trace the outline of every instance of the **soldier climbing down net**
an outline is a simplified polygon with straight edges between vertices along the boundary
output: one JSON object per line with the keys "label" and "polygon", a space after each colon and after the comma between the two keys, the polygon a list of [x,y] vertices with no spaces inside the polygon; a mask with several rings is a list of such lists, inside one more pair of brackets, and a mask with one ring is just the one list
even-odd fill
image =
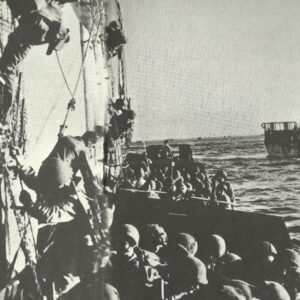
{"label": "soldier climbing down net", "polygon": [[69,41],[69,30],[62,25],[62,13],[60,5],[56,2],[36,1],[31,1],[25,4],[19,0],[7,1],[12,14],[18,21],[18,25],[14,31],[10,34],[7,44],[0,59],[0,91],[2,94],[2,100],[0,114],[0,121],[9,123],[9,112],[16,89],[15,82],[19,67],[22,62],[29,52],[33,45],[49,44],[47,55],[51,54],[53,50],[57,50],[61,48],[63,44]]}
{"label": "soldier climbing down net", "polygon": [[[11,155],[16,159],[20,177],[28,187],[36,192],[37,198],[35,203],[28,192],[23,190],[20,196],[20,201],[29,215],[37,219],[40,223],[48,225],[39,231],[37,245],[40,257],[37,266],[37,273],[43,293],[48,297],[58,297],[67,293],[80,282],[82,283],[91,278],[92,274],[99,272],[106,264],[109,251],[108,229],[111,225],[114,208],[108,208],[101,188],[95,181],[87,160],[88,150],[87,145],[95,143],[96,136],[95,132],[86,132],[81,138],[68,136],[59,139],[53,150],[43,162],[37,174],[30,166],[26,166],[22,157],[15,148]],[[80,190],[76,185],[75,175],[80,169],[85,187],[85,191]]]}

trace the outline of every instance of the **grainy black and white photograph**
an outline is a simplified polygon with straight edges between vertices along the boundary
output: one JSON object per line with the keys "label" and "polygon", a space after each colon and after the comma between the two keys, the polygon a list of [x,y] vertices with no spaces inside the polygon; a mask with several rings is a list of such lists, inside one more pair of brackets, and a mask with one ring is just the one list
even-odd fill
{"label": "grainy black and white photograph", "polygon": [[300,300],[300,122],[300,2],[294,0],[6,0],[0,0],[0,300]]}

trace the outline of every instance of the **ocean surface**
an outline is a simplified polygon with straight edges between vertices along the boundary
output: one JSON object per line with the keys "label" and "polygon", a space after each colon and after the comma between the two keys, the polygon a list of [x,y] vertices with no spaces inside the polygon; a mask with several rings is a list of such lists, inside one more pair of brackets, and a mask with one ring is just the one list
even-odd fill
{"label": "ocean surface", "polygon": [[[244,211],[257,212],[279,216],[284,218],[294,244],[295,248],[300,249],[300,158],[276,159],[272,159],[268,157],[264,144],[264,138],[262,134],[258,136],[232,137],[194,139],[180,140],[169,140],[170,144],[188,143],[192,146],[193,154],[195,160],[204,163],[209,175],[212,177],[217,169],[222,169],[226,171],[230,182],[231,182],[236,193],[237,203],[236,209]],[[162,143],[156,140],[153,144]],[[140,150],[143,150],[142,146],[139,146]]]}

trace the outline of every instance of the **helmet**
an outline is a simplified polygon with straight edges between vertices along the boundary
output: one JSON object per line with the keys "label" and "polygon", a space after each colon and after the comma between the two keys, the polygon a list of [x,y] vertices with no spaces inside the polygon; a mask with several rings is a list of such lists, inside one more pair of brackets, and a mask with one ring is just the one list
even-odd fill
{"label": "helmet", "polygon": [[178,245],[183,248],[190,254],[195,255],[198,250],[198,244],[195,238],[191,235],[187,233],[179,233],[176,240]]}
{"label": "helmet", "polygon": [[72,179],[73,171],[69,164],[59,158],[49,158],[43,162],[39,170],[38,175],[38,180],[39,188],[42,193],[49,193],[58,190],[62,185],[69,184]]}
{"label": "helmet", "polygon": [[205,264],[199,259],[195,257],[189,257],[189,258],[191,261],[191,266],[188,277],[191,277],[191,283],[193,280],[193,283],[199,283],[204,285],[208,284],[207,276],[207,272]]}
{"label": "helmet", "polygon": [[217,296],[217,299],[228,300],[245,300],[245,297],[234,287],[230,285],[223,285],[220,289],[220,290],[215,291],[216,295],[215,293],[214,300]]}
{"label": "helmet", "polygon": [[252,293],[250,285],[246,282],[241,280],[233,279],[229,284],[235,288],[239,293],[240,294],[244,296],[246,300],[251,300],[252,298]]}
{"label": "helmet", "polygon": [[269,281],[265,281],[264,283],[265,285],[263,289],[263,293],[265,294],[265,298],[263,299],[270,300],[289,300],[291,299],[288,293],[284,287],[280,284],[277,282]]}
{"label": "helmet", "polygon": [[220,236],[215,234],[210,236],[209,247],[209,254],[213,256],[213,258],[217,259],[223,256],[226,252],[226,243],[224,239]]}
{"label": "helmet", "polygon": [[132,247],[133,246],[137,246],[139,243],[140,236],[138,231],[136,227],[132,225],[128,224],[124,224],[124,225],[120,227],[118,234],[118,238],[120,238],[124,239],[130,243]]}
{"label": "helmet", "polygon": [[86,144],[90,141],[94,144],[96,141],[96,132],[94,131],[87,131],[81,136],[83,137],[81,137]]}
{"label": "helmet", "polygon": [[279,252],[279,253],[276,258],[276,264],[281,266],[285,268],[294,267],[300,267],[300,257],[299,253],[294,250],[290,249],[284,249],[283,251]]}
{"label": "helmet", "polygon": [[120,298],[118,292],[112,285],[105,283],[104,290],[104,300],[119,300]]}
{"label": "helmet", "polygon": [[223,179],[227,180],[227,175],[225,171],[223,170],[218,170],[215,175],[215,179],[219,178],[223,178]]}

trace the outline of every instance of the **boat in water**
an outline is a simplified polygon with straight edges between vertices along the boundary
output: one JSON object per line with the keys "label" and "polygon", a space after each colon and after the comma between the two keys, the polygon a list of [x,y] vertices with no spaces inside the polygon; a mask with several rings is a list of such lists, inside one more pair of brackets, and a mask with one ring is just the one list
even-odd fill
{"label": "boat in water", "polygon": [[[85,114],[86,130],[93,130],[98,126],[106,127],[108,137],[105,143],[97,143],[93,153],[93,171],[101,180],[111,178],[109,197],[116,207],[113,227],[126,223],[142,228],[149,224],[159,224],[164,227],[170,237],[179,232],[188,232],[203,242],[212,234],[218,234],[224,237],[228,244],[228,248],[238,254],[243,255],[250,246],[265,240],[272,242],[279,250],[290,246],[290,238],[283,219],[276,216],[239,211],[238,209],[225,209],[223,201],[212,201],[209,197],[185,196],[179,200],[172,198],[168,192],[156,190],[144,190],[136,188],[122,188],[121,184],[126,178],[126,171],[129,167],[134,170],[141,165],[155,164],[157,168],[191,169],[198,163],[194,161],[191,147],[187,144],[178,144],[174,150],[174,157],[168,157],[164,154],[162,145],[150,145],[141,152],[130,149],[134,114],[131,109],[131,101],[127,94],[125,57],[123,45],[116,43],[117,39],[112,38],[109,46],[103,37],[107,35],[109,30],[120,33],[122,26],[122,18],[119,4],[115,0],[113,9],[107,4],[112,1],[93,0],[88,2],[89,6],[80,7],[80,3],[73,4],[73,8],[81,23],[81,40],[77,43],[82,45],[82,67],[84,82]],[[1,246],[0,252],[1,284],[5,285],[15,272],[21,272],[26,265],[35,265],[37,261],[35,234],[29,226],[30,218],[18,209],[16,200],[22,185],[17,178],[12,178],[5,165],[5,156],[2,155],[1,181],[2,209],[0,230]],[[16,97],[14,107],[14,136],[2,142],[2,148],[7,153],[9,142],[19,146],[25,151],[25,143],[27,139],[24,120],[25,111],[22,90],[23,81],[20,74],[19,81],[19,92]],[[2,21],[8,27],[1,27],[1,31],[6,30],[6,37],[1,40],[1,45],[6,43],[7,34],[13,29],[12,21],[10,17]],[[67,118],[73,107],[68,105],[66,117],[59,131],[59,137],[65,135]],[[119,26],[115,26],[115,20],[119,21]]]}
{"label": "boat in water", "polygon": [[299,125],[294,121],[290,121],[288,122],[276,122],[262,123],[262,127],[264,130],[264,141],[269,157],[278,158],[287,158],[300,157],[300,134]]}
{"label": "boat in water", "polygon": [[[138,228],[144,228],[146,224],[159,224],[164,227],[170,236],[174,235],[178,232],[189,232],[199,240],[204,241],[212,234],[218,234],[225,238],[229,248],[236,253],[243,256],[251,246],[265,240],[271,241],[278,250],[292,246],[289,234],[283,218],[266,214],[246,212],[240,211],[236,208],[232,209],[227,209],[227,204],[222,201],[214,201],[209,197],[199,197],[192,195],[184,197],[179,200],[173,199],[168,192],[151,190],[146,191],[137,189],[127,189],[120,188],[113,197],[116,205],[116,209],[114,221],[115,226],[125,223],[129,223],[134,225]],[[184,144],[172,145],[174,155],[172,159],[166,159],[161,154],[165,146],[157,144],[145,146],[145,152],[129,152],[127,156],[126,162],[133,169],[150,162],[150,169],[154,164],[156,168],[164,168],[168,166],[173,169],[186,170],[191,170],[200,163],[193,159],[193,153],[190,144]]]}

